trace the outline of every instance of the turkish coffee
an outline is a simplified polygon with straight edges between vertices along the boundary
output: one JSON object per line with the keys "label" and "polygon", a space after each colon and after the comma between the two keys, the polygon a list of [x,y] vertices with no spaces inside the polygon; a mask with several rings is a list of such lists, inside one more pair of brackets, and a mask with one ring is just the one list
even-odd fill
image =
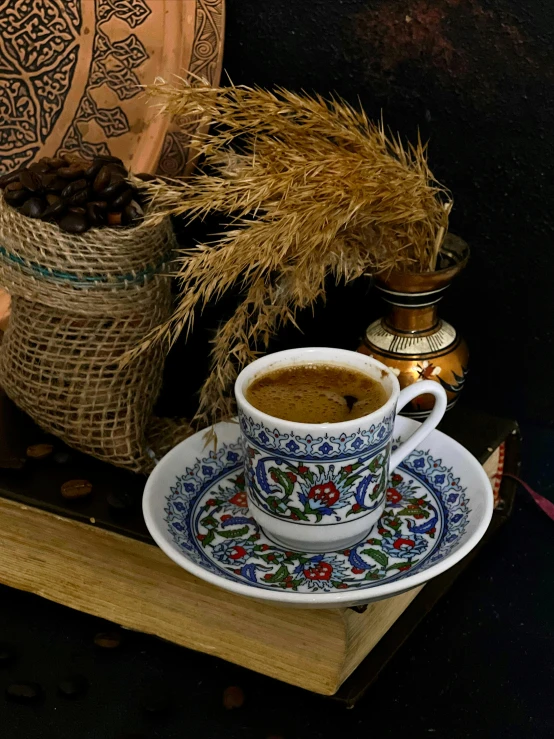
{"label": "turkish coffee", "polygon": [[388,399],[388,393],[379,381],[357,369],[332,364],[313,363],[293,365],[278,368],[261,375],[253,380],[246,390],[245,395],[248,402],[257,409],[271,416],[293,422],[322,424],[327,423],[340,423],[371,414],[385,404]]}

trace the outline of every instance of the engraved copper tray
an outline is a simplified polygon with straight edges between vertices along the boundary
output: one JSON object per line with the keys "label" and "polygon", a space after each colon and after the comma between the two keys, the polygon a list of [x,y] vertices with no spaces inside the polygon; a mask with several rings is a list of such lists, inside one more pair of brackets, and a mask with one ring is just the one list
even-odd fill
{"label": "engraved copper tray", "polygon": [[215,83],[219,82],[223,52],[224,0],[0,0],[0,174],[28,164],[41,157],[78,149],[91,155],[108,153],[121,157],[133,172],[153,172],[173,176],[185,173],[188,157],[186,133],[175,130],[164,118],[155,114],[141,94],[140,85],[153,82],[156,76],[169,77],[189,70]]}
{"label": "engraved copper tray", "polygon": [[[226,0],[0,0],[0,174],[25,166],[42,157],[78,149],[92,156],[109,153],[121,158],[131,171],[180,176],[190,168],[187,133],[156,114],[141,94],[140,85],[153,82],[157,76],[182,75],[188,70],[217,85],[221,73]],[[9,299],[0,289],[0,329],[4,329],[9,313]]]}

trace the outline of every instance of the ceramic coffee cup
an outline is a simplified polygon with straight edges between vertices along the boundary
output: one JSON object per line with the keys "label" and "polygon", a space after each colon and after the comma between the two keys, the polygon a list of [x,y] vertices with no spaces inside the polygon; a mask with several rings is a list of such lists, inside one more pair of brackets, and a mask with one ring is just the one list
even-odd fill
{"label": "ceramic coffee cup", "polygon": [[[397,378],[391,370],[376,360],[360,353],[330,348],[301,348],[274,353],[255,361],[242,371],[236,381],[235,390],[245,458],[245,480],[250,513],[268,537],[287,549],[310,552],[334,551],[352,546],[367,536],[383,512],[390,473],[439,423],[446,409],[446,392],[437,382],[428,380],[413,384],[401,391]],[[315,424],[286,421],[269,415],[253,407],[246,399],[245,392],[251,382],[261,375],[279,368],[312,363],[330,364],[354,369],[369,375],[384,387],[387,399],[383,406],[371,414],[344,422]],[[392,438],[396,413],[417,396],[428,393],[435,396],[435,405],[428,418],[409,438],[392,452]]]}

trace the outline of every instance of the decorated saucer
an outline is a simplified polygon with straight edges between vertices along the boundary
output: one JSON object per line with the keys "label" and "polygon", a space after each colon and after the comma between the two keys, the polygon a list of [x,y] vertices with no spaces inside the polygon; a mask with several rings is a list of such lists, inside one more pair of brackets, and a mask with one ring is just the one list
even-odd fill
{"label": "decorated saucer", "polygon": [[[465,448],[441,432],[433,431],[425,441],[424,447],[411,453],[391,476],[385,509],[377,525],[361,542],[347,549],[325,554],[312,554],[285,550],[267,538],[249,514],[245,489],[239,427],[237,423],[220,423],[215,428],[218,443],[206,442],[206,432],[202,431],[180,443],[159,462],[147,482],[143,500],[143,511],[147,527],[157,544],[175,562],[197,577],[234,593],[286,605],[321,608],[365,604],[395,595],[427,582],[459,562],[480,541],[488,526],[493,512],[493,497],[490,482],[481,465]],[[398,416],[395,427],[395,443],[408,436],[417,425],[416,421]]]}

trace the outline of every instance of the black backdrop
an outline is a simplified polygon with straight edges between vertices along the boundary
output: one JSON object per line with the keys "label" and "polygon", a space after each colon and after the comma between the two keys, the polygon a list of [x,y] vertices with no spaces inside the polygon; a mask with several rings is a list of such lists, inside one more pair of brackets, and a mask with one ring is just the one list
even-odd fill
{"label": "black backdrop", "polygon": [[[373,117],[383,113],[385,122],[409,138],[416,137],[418,128],[430,144],[430,160],[436,176],[452,190],[455,202],[450,228],[471,243],[472,262],[444,300],[441,313],[467,337],[472,355],[465,402],[520,419],[551,423],[554,418],[554,385],[549,378],[554,356],[552,328],[554,252],[552,248],[554,140],[550,132],[554,123],[554,5],[533,0],[522,10],[520,0],[228,0],[224,68],[233,82],[338,93],[353,103],[359,100]],[[290,331],[279,336],[275,347],[321,343],[355,348],[365,325],[378,316],[382,307],[364,283],[331,290],[327,305],[302,318],[303,335]],[[194,387],[206,369],[205,358],[209,333],[232,306],[232,300],[205,314],[192,342],[175,350],[169,362],[164,406],[176,411],[185,376]]]}

